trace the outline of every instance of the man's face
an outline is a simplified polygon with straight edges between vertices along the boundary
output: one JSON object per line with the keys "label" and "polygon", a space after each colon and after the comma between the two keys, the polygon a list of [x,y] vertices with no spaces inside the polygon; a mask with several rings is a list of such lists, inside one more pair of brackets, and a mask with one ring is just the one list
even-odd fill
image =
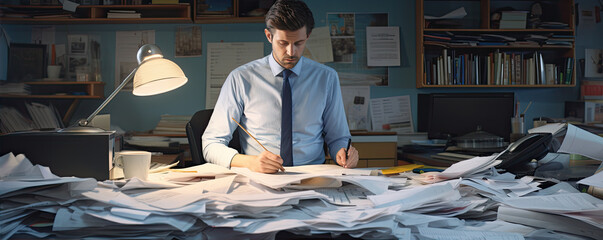
{"label": "man's face", "polygon": [[265,29],[265,33],[268,40],[272,45],[273,56],[280,65],[286,69],[290,69],[294,67],[300,59],[305,47],[306,41],[310,35],[306,33],[306,27],[302,27],[302,28],[296,31],[292,31],[273,29],[274,32],[272,33],[267,29]]}

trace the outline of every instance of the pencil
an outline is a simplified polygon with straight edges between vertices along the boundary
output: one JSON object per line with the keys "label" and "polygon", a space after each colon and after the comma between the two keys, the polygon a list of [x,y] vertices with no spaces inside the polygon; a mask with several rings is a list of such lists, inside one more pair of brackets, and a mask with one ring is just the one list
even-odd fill
{"label": "pencil", "polygon": [[230,118],[242,129],[251,137],[266,151],[268,151],[257,139],[253,136],[241,125],[232,117]]}
{"label": "pencil", "polygon": [[522,115],[526,115],[525,114],[531,105],[532,103],[532,101],[530,101],[527,106],[524,110],[522,114]]}

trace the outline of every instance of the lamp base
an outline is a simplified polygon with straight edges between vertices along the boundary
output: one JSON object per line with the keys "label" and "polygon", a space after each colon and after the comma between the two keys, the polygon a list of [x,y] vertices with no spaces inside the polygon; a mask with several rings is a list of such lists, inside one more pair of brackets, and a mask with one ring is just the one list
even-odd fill
{"label": "lamp base", "polygon": [[59,132],[82,133],[93,133],[108,132],[105,130],[100,128],[89,126],[73,126],[71,127],[64,128],[58,131]]}

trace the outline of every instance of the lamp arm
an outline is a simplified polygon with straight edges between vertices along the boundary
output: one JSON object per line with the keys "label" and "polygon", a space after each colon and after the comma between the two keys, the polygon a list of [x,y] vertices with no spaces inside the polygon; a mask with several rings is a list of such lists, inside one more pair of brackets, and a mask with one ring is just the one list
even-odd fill
{"label": "lamp arm", "polygon": [[138,68],[139,67],[135,67],[129,74],[121,83],[104,101],[87,119],[83,119],[79,120],[78,125],[81,126],[87,126],[98,113],[114,98],[117,93],[124,88],[126,84],[130,82]]}

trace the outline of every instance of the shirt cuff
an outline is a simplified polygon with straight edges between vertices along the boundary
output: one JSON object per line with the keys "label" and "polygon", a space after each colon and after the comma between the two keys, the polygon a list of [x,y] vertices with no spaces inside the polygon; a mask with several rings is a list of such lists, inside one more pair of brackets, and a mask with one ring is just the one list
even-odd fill
{"label": "shirt cuff", "polygon": [[205,147],[204,152],[204,157],[207,162],[222,166],[230,169],[231,162],[233,158],[239,152],[234,149],[219,143],[211,143]]}

